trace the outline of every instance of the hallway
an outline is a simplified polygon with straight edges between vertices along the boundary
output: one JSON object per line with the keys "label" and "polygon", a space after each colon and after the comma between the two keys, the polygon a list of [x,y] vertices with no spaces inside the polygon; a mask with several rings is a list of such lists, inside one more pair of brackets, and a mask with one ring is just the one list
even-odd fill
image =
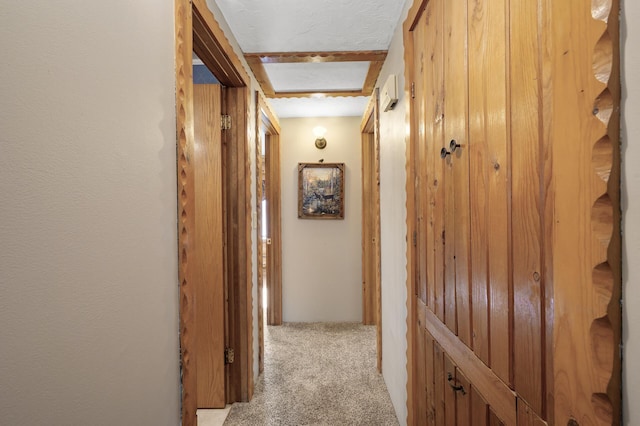
{"label": "hallway", "polygon": [[397,419],[382,376],[376,370],[375,327],[351,323],[286,323],[278,327],[265,327],[265,369],[257,382],[255,395],[250,403],[235,403],[224,425],[398,425]]}

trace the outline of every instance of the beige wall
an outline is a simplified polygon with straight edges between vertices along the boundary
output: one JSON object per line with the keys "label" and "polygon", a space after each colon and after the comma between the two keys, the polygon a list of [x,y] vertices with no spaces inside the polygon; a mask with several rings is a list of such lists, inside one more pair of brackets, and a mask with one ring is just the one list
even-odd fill
{"label": "beige wall", "polygon": [[3,2],[0,18],[0,182],[0,242],[0,425],[175,425],[179,424],[178,301],[176,241],[176,186],[173,3],[152,0],[124,1],[109,2],[51,1]]}
{"label": "beige wall", "polygon": [[638,278],[640,274],[640,125],[638,119],[640,115],[640,51],[637,47],[640,43],[640,29],[637,24],[640,20],[640,3],[629,0],[623,0],[623,7],[621,31],[622,57],[622,84],[623,88],[622,111],[622,155],[623,159],[622,180],[623,246],[623,342],[624,346],[623,359],[623,394],[624,412],[623,417],[625,425],[640,425],[640,407],[636,402],[640,393],[640,373],[637,368],[640,358],[640,287]]}
{"label": "beige wall", "polygon": [[[281,120],[281,151],[283,270],[283,318],[286,322],[345,321],[362,321],[361,222],[361,160],[360,117],[340,117],[336,118],[293,118]],[[317,162],[322,158],[327,162],[345,162],[345,220],[317,220],[297,219],[298,180],[297,163],[302,162]],[[327,129],[327,148],[319,151],[314,145],[313,128],[320,125]]]}
{"label": "beige wall", "polygon": [[406,303],[406,176],[406,98],[404,90],[404,75],[402,25],[412,2],[408,0],[405,6],[388,51],[388,55],[378,80],[378,86],[383,86],[389,75],[394,73],[397,77],[399,100],[393,111],[380,112],[380,178],[381,212],[381,243],[382,309],[383,375],[400,424],[406,424],[406,379],[406,318],[407,314]]}

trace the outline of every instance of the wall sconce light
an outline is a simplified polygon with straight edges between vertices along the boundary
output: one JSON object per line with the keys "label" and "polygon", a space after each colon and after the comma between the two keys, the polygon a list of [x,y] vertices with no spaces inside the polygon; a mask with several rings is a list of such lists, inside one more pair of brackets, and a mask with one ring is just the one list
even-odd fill
{"label": "wall sconce light", "polygon": [[312,130],[314,135],[316,136],[315,144],[316,148],[320,149],[324,149],[326,146],[327,142],[324,136],[327,132],[326,128],[325,128],[321,126],[317,126]]}

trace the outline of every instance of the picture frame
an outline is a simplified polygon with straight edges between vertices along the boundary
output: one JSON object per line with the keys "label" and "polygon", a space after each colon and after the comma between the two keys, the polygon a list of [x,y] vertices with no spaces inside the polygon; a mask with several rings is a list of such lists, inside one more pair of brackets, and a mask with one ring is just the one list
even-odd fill
{"label": "picture frame", "polygon": [[344,163],[298,163],[298,217],[302,219],[344,219]]}

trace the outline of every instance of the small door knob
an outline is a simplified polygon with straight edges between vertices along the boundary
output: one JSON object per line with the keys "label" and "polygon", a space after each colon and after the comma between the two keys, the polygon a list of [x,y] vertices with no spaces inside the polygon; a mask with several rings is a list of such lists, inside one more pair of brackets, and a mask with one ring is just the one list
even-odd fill
{"label": "small door knob", "polygon": [[450,143],[450,148],[451,152],[455,152],[457,149],[461,147],[462,146],[455,141],[457,140],[451,140]]}
{"label": "small door knob", "polygon": [[447,149],[443,147],[440,152],[440,156],[443,160],[444,159],[449,155],[451,155],[451,152],[447,151]]}

